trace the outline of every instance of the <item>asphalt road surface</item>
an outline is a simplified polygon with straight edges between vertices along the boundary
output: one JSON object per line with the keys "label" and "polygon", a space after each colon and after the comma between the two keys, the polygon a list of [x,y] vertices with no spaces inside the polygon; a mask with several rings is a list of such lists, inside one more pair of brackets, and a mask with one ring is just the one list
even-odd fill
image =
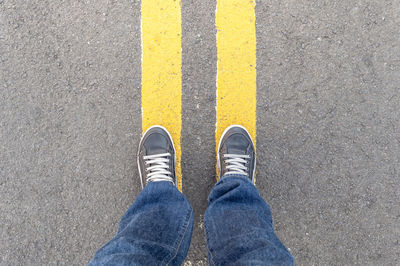
{"label": "asphalt road surface", "polygon": [[[272,209],[277,234],[294,255],[296,265],[400,265],[400,2],[395,0],[367,0],[361,1],[329,0],[257,0],[255,6],[257,46],[257,142],[258,162],[257,187]],[[141,132],[141,1],[90,0],[77,1],[0,0],[0,265],[83,265],[115,233],[121,216],[140,191],[136,162],[136,152]],[[182,0],[182,163],[183,191],[195,208],[195,230],[186,265],[208,265],[201,216],[207,207],[207,196],[215,181],[216,68],[217,62],[215,15],[216,0]]]}

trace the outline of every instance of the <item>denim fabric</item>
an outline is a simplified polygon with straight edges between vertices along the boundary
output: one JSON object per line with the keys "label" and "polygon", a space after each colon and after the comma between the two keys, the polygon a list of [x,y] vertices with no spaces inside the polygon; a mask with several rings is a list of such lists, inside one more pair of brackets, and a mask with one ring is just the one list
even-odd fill
{"label": "denim fabric", "polygon": [[244,176],[234,175],[224,176],[214,187],[209,196],[209,206],[204,216],[204,222],[206,234],[208,254],[210,265],[293,265],[293,258],[288,251],[275,234],[273,228],[272,215],[269,207],[259,194],[256,188],[250,180]]}
{"label": "denim fabric", "polygon": [[171,182],[150,182],[143,190],[121,220],[118,231],[115,237],[103,247],[97,251],[89,265],[181,265],[187,254],[190,244],[193,228],[193,212],[192,208],[187,200]]}
{"label": "denim fabric", "polygon": [[[117,234],[110,242],[97,251],[89,265],[181,265],[186,257],[190,244],[193,228],[193,212],[189,203],[183,195],[169,182],[154,182],[148,184],[122,218]],[[223,177],[215,186],[209,196],[209,206],[204,217],[209,260],[211,265],[293,265],[293,258],[274,233],[271,213],[269,207],[261,197],[252,182],[245,177],[233,175]]]}

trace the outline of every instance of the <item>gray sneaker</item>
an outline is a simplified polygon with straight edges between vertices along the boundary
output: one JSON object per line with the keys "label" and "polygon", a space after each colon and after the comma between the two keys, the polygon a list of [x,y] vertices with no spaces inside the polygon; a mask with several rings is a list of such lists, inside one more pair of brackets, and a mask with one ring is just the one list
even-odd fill
{"label": "gray sneaker", "polygon": [[248,178],[254,183],[255,177],[256,156],[255,153],[254,144],[249,133],[243,126],[237,125],[231,125],[223,133],[220,139],[217,156],[219,172],[221,178],[225,175],[234,174],[246,176]]}
{"label": "gray sneaker", "polygon": [[144,133],[139,145],[138,158],[137,158],[140,177],[142,188],[149,182],[168,181],[176,185],[176,174],[175,170],[176,160],[176,155],[173,141],[168,131],[163,126],[152,126]]}

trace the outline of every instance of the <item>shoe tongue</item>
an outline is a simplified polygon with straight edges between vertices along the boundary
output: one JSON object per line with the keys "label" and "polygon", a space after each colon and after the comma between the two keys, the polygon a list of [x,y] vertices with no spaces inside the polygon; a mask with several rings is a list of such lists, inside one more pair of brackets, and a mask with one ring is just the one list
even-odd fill
{"label": "shoe tongue", "polygon": [[149,136],[146,147],[147,155],[153,155],[167,152],[168,142],[166,138],[154,133],[153,135]]}
{"label": "shoe tongue", "polygon": [[235,154],[244,155],[246,154],[246,150],[242,147],[244,146],[238,145],[230,145],[228,149],[227,150],[227,154]]}
{"label": "shoe tongue", "polygon": [[148,155],[154,155],[159,154],[166,153],[165,149],[152,149],[148,151],[147,154]]}
{"label": "shoe tongue", "polygon": [[227,153],[228,154],[234,154],[241,155],[245,155],[245,151],[244,153],[243,150],[230,149]]}
{"label": "shoe tongue", "polygon": [[247,151],[248,143],[246,139],[242,136],[238,134],[231,136],[231,138],[228,145],[227,146],[227,153],[230,154],[236,154],[245,155]]}

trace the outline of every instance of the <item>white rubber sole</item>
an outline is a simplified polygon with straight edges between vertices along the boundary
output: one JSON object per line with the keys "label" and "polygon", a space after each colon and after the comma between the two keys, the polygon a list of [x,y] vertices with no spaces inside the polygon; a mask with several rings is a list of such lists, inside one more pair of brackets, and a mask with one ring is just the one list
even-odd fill
{"label": "white rubber sole", "polygon": [[[140,166],[139,159],[140,148],[144,137],[148,131],[154,128],[160,128],[164,130],[168,135],[171,140],[174,151],[174,164],[176,168],[176,151],[172,137],[169,132],[165,127],[158,125],[154,125],[147,129],[143,134],[139,144],[139,149],[137,155],[137,162],[140,178],[142,189],[144,188],[144,183],[143,185],[141,170]],[[174,169],[175,173],[175,179],[176,177],[176,169]],[[175,183],[177,183],[177,180],[175,180]],[[177,186],[177,184],[174,185]]]}
{"label": "white rubber sole", "polygon": [[[219,178],[221,178],[221,163],[220,159],[219,152],[221,146],[221,142],[223,138],[230,129],[234,127],[238,127],[244,129],[248,135],[249,135],[254,148],[255,150],[255,146],[254,143],[250,134],[246,128],[240,125],[232,125],[228,127],[227,127],[222,134],[219,141],[217,153],[217,159]],[[253,180],[251,181],[255,182],[255,178],[256,162],[256,158],[255,156],[254,161],[253,176]]]}

